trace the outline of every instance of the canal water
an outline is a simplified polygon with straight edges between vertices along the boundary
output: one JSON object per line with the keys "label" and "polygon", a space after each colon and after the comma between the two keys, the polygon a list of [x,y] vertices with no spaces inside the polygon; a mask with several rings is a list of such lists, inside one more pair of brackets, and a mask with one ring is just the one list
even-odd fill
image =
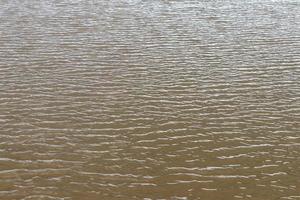
{"label": "canal water", "polygon": [[0,11],[0,200],[7,200],[169,200],[233,200],[237,199],[262,200],[300,200],[300,2],[296,0],[94,0],[1,0]]}

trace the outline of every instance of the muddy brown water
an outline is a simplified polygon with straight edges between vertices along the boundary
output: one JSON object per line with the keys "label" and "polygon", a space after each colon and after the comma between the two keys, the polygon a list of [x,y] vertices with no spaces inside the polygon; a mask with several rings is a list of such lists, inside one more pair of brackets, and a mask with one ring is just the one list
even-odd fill
{"label": "muddy brown water", "polygon": [[1,0],[0,11],[0,200],[132,200],[136,199],[227,200],[243,199],[256,200],[300,200],[300,2],[296,0],[171,0],[46,0]]}

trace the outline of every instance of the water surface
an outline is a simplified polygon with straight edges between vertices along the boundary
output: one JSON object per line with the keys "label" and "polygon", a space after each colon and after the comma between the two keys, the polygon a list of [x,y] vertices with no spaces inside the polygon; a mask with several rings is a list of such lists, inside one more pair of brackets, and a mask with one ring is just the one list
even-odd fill
{"label": "water surface", "polygon": [[300,5],[298,0],[150,0],[1,0],[0,13],[0,200],[95,200],[174,199],[229,200],[241,199],[262,200],[300,200]]}

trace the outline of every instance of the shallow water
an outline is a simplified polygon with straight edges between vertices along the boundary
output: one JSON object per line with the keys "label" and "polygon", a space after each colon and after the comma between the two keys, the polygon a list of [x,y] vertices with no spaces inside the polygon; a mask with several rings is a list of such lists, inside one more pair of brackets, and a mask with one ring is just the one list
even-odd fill
{"label": "shallow water", "polygon": [[223,0],[172,0],[95,0],[1,0],[0,13],[0,200],[54,200],[175,199],[227,200],[241,199],[262,200],[289,200],[300,199],[300,29],[300,2],[296,0]]}

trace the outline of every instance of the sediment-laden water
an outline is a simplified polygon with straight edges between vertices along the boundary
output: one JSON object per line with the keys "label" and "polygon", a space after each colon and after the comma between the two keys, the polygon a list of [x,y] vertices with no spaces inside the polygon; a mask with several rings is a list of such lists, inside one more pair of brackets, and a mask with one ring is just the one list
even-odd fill
{"label": "sediment-laden water", "polygon": [[1,0],[0,11],[0,200],[98,200],[171,199],[232,200],[236,199],[263,200],[300,200],[300,2],[296,0],[171,0],[21,0]]}

